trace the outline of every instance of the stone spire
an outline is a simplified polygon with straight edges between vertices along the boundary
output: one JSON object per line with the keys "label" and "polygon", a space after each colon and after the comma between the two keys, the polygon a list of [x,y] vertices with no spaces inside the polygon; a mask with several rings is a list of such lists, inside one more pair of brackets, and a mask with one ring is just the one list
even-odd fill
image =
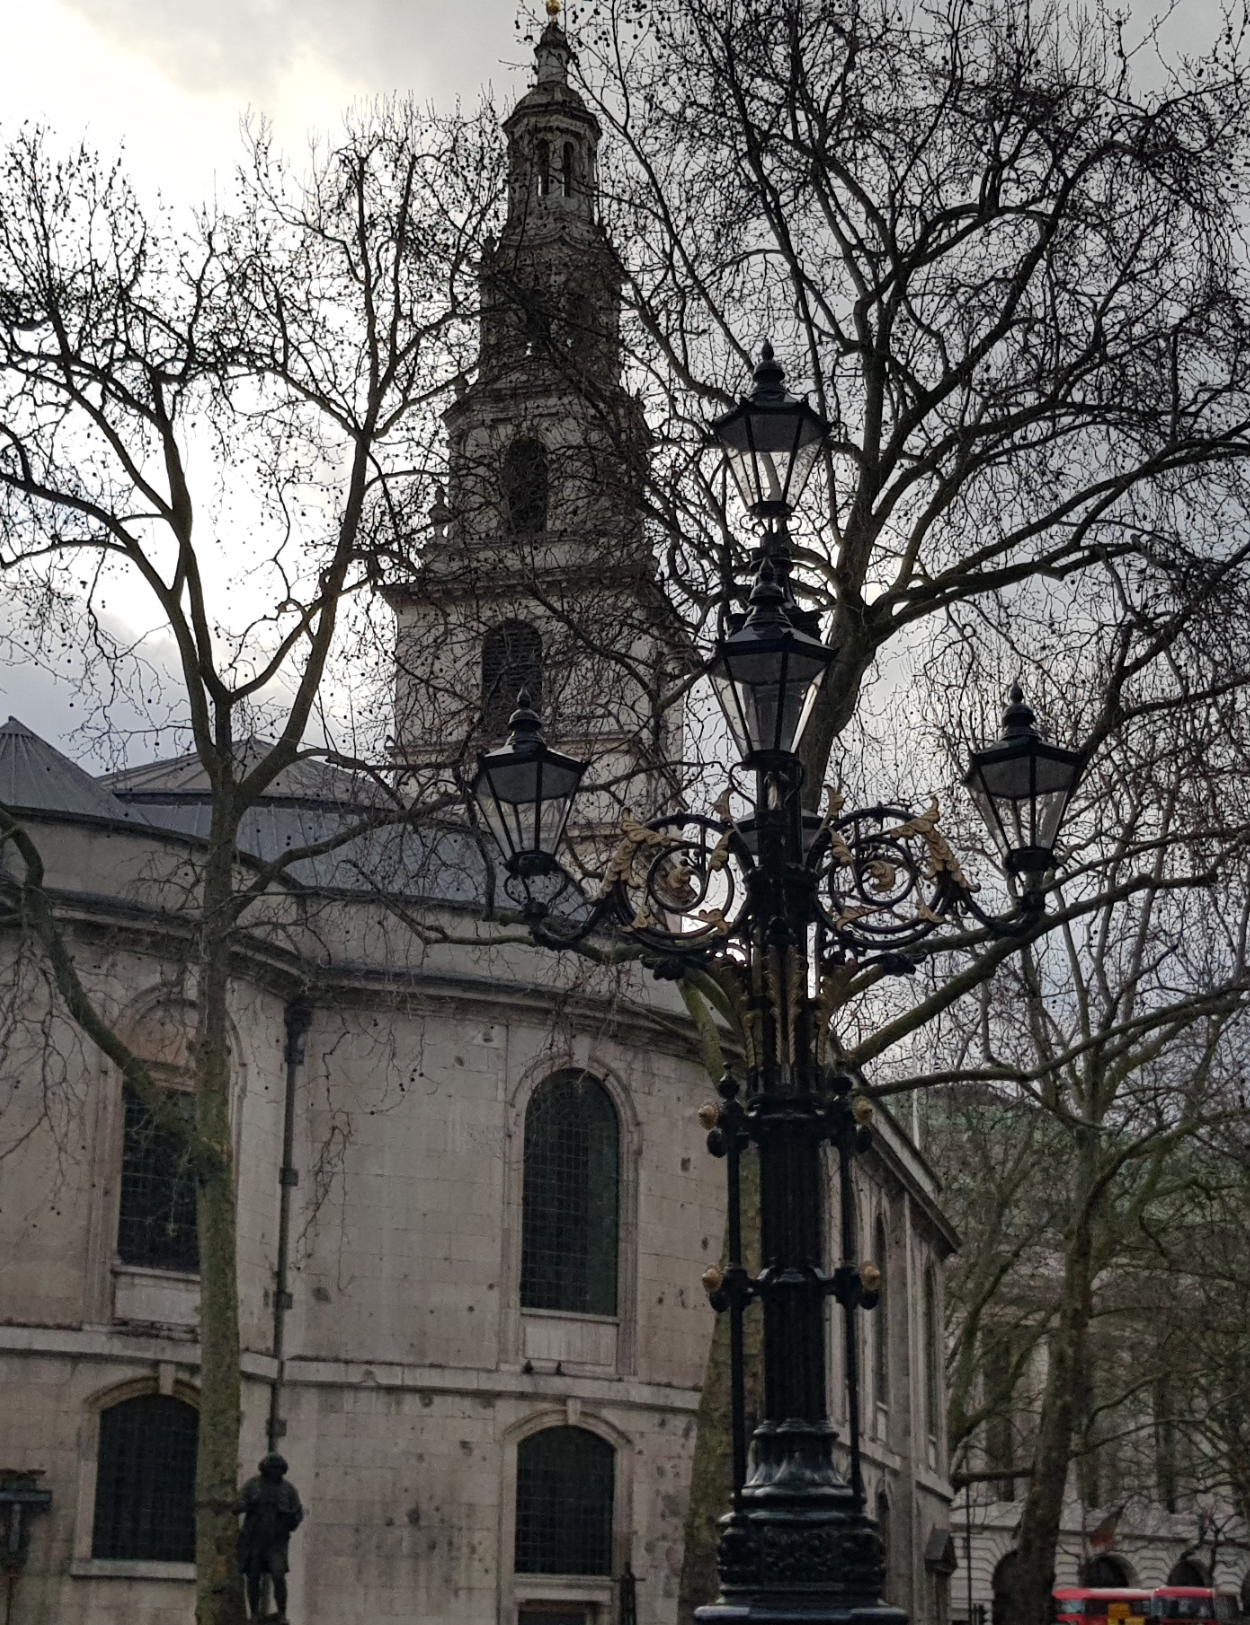
{"label": "stone spire", "polygon": [[504,124],[509,149],[509,214],[505,233],[560,223],[565,229],[576,221],[588,227],[595,221],[596,156],[601,127],[567,77],[573,53],[555,10],[548,4],[549,19],[535,48],[535,78]]}

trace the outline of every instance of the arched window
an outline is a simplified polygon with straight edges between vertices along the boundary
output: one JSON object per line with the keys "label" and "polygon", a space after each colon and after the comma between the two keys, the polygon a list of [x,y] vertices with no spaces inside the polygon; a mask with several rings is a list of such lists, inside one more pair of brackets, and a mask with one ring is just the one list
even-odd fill
{"label": "arched window", "polygon": [[615,1451],[609,1443],[585,1429],[561,1425],[529,1436],[517,1448],[515,1571],[524,1574],[605,1575],[611,1574]]}
{"label": "arched window", "polygon": [[518,695],[522,689],[528,692],[533,708],[542,713],[542,639],[537,629],[525,622],[510,620],[487,632],[482,647],[482,729],[489,737],[500,737],[507,733],[509,718],[516,707]]}
{"label": "arched window", "polygon": [[551,180],[551,152],[550,145],[547,141],[543,140],[537,143],[536,151],[537,161],[538,187],[539,195],[545,197],[549,195]]}
{"label": "arched window", "polygon": [[925,1415],[927,1431],[936,1438],[940,1432],[943,1361],[942,1339],[937,1307],[937,1288],[935,1272],[931,1266],[925,1270],[923,1309],[924,1319],[923,1334],[924,1347]]}
{"label": "arched window", "polygon": [[522,438],[511,443],[505,454],[503,470],[503,493],[508,526],[511,531],[521,533],[546,531],[548,522],[548,465],[546,449],[535,439]]}
{"label": "arched window", "polygon": [[566,1072],[547,1079],[532,1094],[525,1117],[521,1289],[522,1308],[612,1316],[617,1312],[619,1125],[615,1107],[601,1083],[585,1074]]}
{"label": "arched window", "polygon": [[174,1117],[172,1124],[163,1113],[160,1121],[130,1086],[123,1088],[123,1130],[117,1244],[119,1261],[129,1266],[194,1273],[199,1267],[196,1219],[196,1189],[187,1137],[176,1127],[179,1119],[190,1127],[194,1118],[190,1041],[195,1025],[195,1008],[177,1000],[160,1002],[147,1009],[127,1030],[127,1040],[134,1053],[143,1058]]}
{"label": "arched window", "polygon": [[872,1314],[873,1354],[873,1378],[875,1401],[881,1405],[889,1405],[890,1398],[889,1304],[887,1263],[888,1257],[886,1228],[883,1218],[878,1216],[874,1229],[874,1249],[875,1261],[881,1273],[880,1295],[878,1303]]}
{"label": "arched window", "polygon": [[194,1407],[174,1397],[151,1394],[122,1401],[100,1414],[92,1556],[97,1558],[142,1561],[194,1562],[195,1555],[194,1482],[199,1415]]}
{"label": "arched window", "polygon": [[571,142],[564,142],[562,156],[562,195],[567,198],[572,196],[574,176],[574,150]]}

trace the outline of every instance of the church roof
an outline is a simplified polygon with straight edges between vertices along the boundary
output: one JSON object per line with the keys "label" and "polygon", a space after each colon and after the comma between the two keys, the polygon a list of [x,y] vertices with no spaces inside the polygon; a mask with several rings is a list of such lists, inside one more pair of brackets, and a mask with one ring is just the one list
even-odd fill
{"label": "church roof", "polygon": [[0,802],[17,811],[52,812],[87,818],[130,822],[142,825],[146,821],[139,809],[125,806],[109,789],[11,715],[0,729]]}
{"label": "church roof", "polygon": [[[384,790],[367,774],[350,772],[320,760],[301,760],[280,771],[265,792],[266,800],[296,801],[324,806],[375,806],[386,799]],[[210,779],[196,751],[175,758],[141,765],[103,776],[99,782],[129,802],[163,801],[169,797],[211,796]],[[252,770],[274,747],[273,742],[253,736],[239,743],[236,760],[242,773]]]}
{"label": "church roof", "polygon": [[[264,863],[273,862],[294,851],[351,836],[330,851],[292,861],[282,873],[295,884],[316,889],[466,903],[482,899],[485,882],[481,851],[466,829],[423,823],[415,828],[392,820],[405,809],[376,778],[315,760],[304,760],[280,772],[264,795],[242,815],[238,836],[239,850]],[[148,825],[199,840],[208,839],[213,814],[209,777],[195,752],[106,775],[99,783],[110,787],[120,803],[140,807]],[[253,736],[238,746],[238,761],[245,772],[273,748],[271,742]]]}
{"label": "church roof", "polygon": [[[279,776],[275,791],[243,815],[238,842],[241,852],[266,863],[292,850],[321,843],[359,826],[360,832],[333,851],[293,862],[285,873],[296,885],[333,891],[465,903],[481,901],[487,883],[481,851],[467,829],[445,825],[374,824],[393,805],[377,783],[324,763],[303,761]],[[103,820],[200,839],[208,837],[212,810],[207,778],[194,754],[95,778],[12,716],[0,729],[0,804],[19,813],[49,813],[92,822]],[[265,745],[252,739],[244,747],[243,760],[256,759]]]}

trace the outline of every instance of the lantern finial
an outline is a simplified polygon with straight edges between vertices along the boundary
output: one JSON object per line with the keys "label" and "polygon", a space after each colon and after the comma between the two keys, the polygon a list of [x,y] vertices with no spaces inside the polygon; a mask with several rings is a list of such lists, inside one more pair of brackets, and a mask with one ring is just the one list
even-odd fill
{"label": "lantern finial", "polygon": [[541,733],[542,723],[540,717],[532,708],[531,696],[524,686],[518,693],[516,708],[509,718],[509,726],[510,741],[514,748],[537,740]]}

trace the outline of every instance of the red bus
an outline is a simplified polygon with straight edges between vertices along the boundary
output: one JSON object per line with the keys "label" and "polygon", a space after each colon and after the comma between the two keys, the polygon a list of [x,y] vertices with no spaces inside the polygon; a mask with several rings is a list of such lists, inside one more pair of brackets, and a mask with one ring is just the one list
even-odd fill
{"label": "red bus", "polygon": [[1234,1593],[1196,1587],[1164,1586],[1157,1589],[1064,1587],[1054,1591],[1055,1620],[1062,1625],[1132,1625],[1149,1625],[1152,1620],[1187,1620],[1199,1625],[1228,1625],[1242,1619],[1238,1598]]}
{"label": "red bus", "polygon": [[1153,1600],[1153,1592],[1145,1588],[1108,1588],[1064,1587],[1054,1590],[1055,1620],[1063,1625],[1107,1625],[1113,1621],[1118,1625],[1147,1625]]}
{"label": "red bus", "polygon": [[1153,1592],[1151,1617],[1160,1619],[1216,1622],[1220,1625],[1241,1620],[1242,1616],[1238,1597],[1234,1593],[1217,1591],[1207,1588],[1176,1586],[1164,1586]]}

